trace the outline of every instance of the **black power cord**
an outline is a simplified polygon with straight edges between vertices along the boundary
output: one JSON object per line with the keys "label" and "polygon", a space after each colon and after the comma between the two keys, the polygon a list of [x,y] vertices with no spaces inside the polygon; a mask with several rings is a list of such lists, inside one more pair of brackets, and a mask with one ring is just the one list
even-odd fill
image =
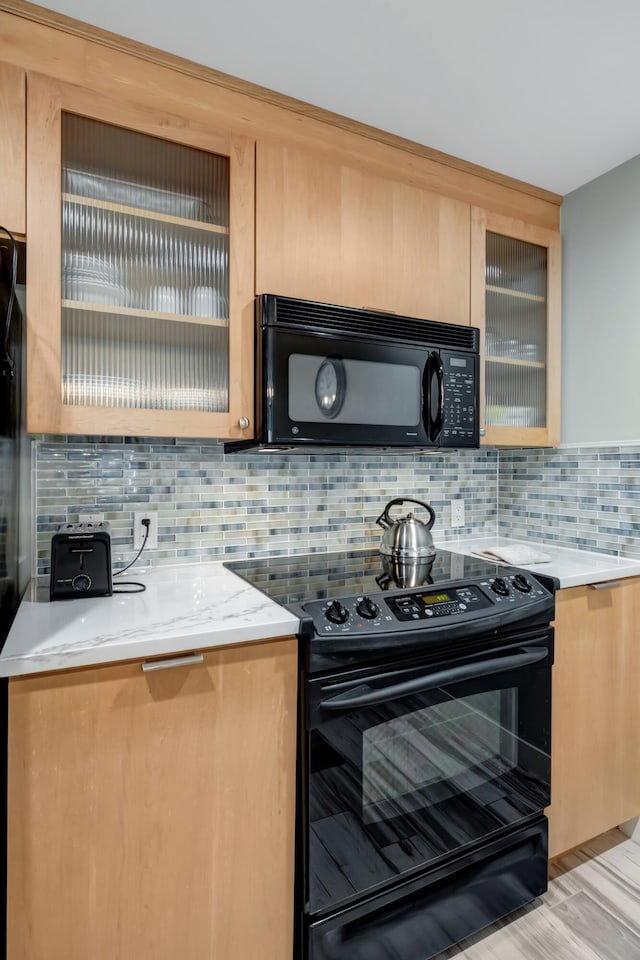
{"label": "black power cord", "polygon": [[7,234],[11,242],[11,282],[2,347],[2,371],[4,375],[13,378],[14,374],[14,364],[9,352],[10,329],[17,281],[18,263],[18,247],[14,235],[5,227],[0,225],[0,230]]}
{"label": "black power cord", "polygon": [[[141,546],[138,552],[132,561],[125,567],[113,573],[113,578],[121,575],[133,566],[137,561],[145,548],[149,537],[150,525],[151,522],[149,518],[143,518],[141,522],[145,529],[145,535]],[[114,589],[113,594],[136,593],[140,593],[146,591],[146,585],[142,583],[134,581],[120,581],[120,586],[135,587],[139,589],[130,590]]]}

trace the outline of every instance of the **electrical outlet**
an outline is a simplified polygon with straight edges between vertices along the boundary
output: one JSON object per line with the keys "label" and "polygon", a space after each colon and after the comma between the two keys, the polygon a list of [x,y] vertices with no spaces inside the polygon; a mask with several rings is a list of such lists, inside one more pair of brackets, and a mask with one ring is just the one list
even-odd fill
{"label": "electrical outlet", "polygon": [[465,507],[463,499],[455,499],[450,501],[451,509],[451,526],[452,528],[464,526],[465,522]]}
{"label": "electrical outlet", "polygon": [[88,512],[84,513],[79,513],[78,518],[78,522],[85,524],[96,524],[100,523],[104,521],[104,514],[95,512]]}
{"label": "electrical outlet", "polygon": [[157,549],[158,545],[158,515],[156,511],[134,511],[133,544],[133,550],[140,550],[144,541],[146,529],[142,522],[145,519],[149,519],[150,522],[148,535],[144,550]]}

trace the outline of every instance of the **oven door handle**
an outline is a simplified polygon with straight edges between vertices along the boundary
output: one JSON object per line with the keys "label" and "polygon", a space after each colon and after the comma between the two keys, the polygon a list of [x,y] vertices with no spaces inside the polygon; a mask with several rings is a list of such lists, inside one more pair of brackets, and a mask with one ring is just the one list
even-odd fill
{"label": "oven door handle", "polygon": [[[534,649],[523,648],[524,652],[497,659],[490,659],[454,667],[374,689],[369,688],[367,692],[355,694],[350,690],[320,702],[319,707],[323,710],[334,712],[369,706],[401,697],[419,693],[465,680],[470,680],[539,663],[550,656],[548,647]],[[355,689],[361,689],[366,684],[361,684]],[[375,682],[376,678],[369,678],[369,682]]]}

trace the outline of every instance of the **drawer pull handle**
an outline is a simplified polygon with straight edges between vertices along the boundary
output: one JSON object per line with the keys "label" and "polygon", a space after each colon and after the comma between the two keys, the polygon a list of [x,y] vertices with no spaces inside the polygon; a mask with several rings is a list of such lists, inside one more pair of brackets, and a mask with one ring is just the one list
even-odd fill
{"label": "drawer pull handle", "polygon": [[203,654],[192,654],[189,655],[167,659],[151,661],[144,661],[141,665],[143,672],[151,672],[179,667],[201,664],[204,660]]}
{"label": "drawer pull handle", "polygon": [[590,584],[589,585],[591,589],[600,590],[610,589],[620,587],[620,581],[607,581],[605,582]]}

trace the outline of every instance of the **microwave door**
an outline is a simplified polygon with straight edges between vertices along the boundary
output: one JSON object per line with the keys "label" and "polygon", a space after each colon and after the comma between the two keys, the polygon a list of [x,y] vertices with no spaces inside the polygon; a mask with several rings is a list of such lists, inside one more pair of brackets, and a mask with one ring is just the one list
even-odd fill
{"label": "microwave door", "polygon": [[415,347],[367,338],[329,337],[268,328],[266,332],[270,347],[266,355],[272,369],[264,372],[263,382],[272,385],[265,401],[266,438],[272,443],[337,445],[382,447],[387,446],[423,447],[431,444],[423,417],[425,372],[429,354]]}
{"label": "microwave door", "polygon": [[443,363],[439,352],[434,350],[429,355],[425,370],[424,397],[425,405],[424,417],[425,427],[430,441],[435,445],[439,444],[444,420],[444,409],[445,399],[444,395],[445,383]]}

